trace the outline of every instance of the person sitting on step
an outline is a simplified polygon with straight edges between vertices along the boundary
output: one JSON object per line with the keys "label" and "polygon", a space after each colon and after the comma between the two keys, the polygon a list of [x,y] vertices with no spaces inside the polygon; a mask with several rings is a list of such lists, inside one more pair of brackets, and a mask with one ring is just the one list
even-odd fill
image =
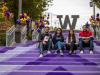
{"label": "person sitting on step", "polygon": [[40,56],[38,57],[43,57],[44,52],[47,51],[48,55],[49,54],[52,52],[50,51],[52,44],[52,36],[49,32],[49,27],[47,25],[44,29],[44,33],[41,34],[39,38],[40,44],[39,48],[40,46]]}
{"label": "person sitting on step", "polygon": [[62,50],[64,46],[64,38],[62,33],[62,29],[61,28],[57,28],[54,35],[52,41],[53,39],[53,43],[56,50],[57,49],[56,53],[59,51],[62,56],[63,54],[63,50]]}
{"label": "person sitting on step", "polygon": [[77,48],[76,43],[76,39],[75,35],[74,30],[70,29],[72,30],[69,30],[68,37],[66,40],[66,49],[70,50],[69,51],[69,54],[75,53],[75,51]]}
{"label": "person sitting on step", "polygon": [[79,43],[80,53],[84,54],[83,53],[83,47],[85,46],[86,48],[86,46],[90,48],[89,50],[91,55],[92,53],[93,55],[93,47],[94,49],[93,40],[93,35],[91,31],[90,31],[88,27],[87,28],[85,24],[83,27],[83,32],[82,30],[79,34],[80,38],[79,39]]}

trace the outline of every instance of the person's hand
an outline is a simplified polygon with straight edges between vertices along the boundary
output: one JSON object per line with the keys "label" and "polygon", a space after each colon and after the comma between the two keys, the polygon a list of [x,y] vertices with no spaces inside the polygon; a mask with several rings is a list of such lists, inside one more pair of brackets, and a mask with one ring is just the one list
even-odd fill
{"label": "person's hand", "polygon": [[89,41],[89,38],[85,38],[82,40],[86,43],[90,42]]}
{"label": "person's hand", "polygon": [[46,41],[43,41],[43,44],[47,44]]}
{"label": "person's hand", "polygon": [[67,44],[70,45],[70,43]]}
{"label": "person's hand", "polygon": [[54,48],[54,44],[52,44],[53,49]]}
{"label": "person's hand", "polygon": [[90,37],[82,37],[82,39],[90,39]]}
{"label": "person's hand", "polygon": [[40,40],[38,40],[38,42],[43,42]]}

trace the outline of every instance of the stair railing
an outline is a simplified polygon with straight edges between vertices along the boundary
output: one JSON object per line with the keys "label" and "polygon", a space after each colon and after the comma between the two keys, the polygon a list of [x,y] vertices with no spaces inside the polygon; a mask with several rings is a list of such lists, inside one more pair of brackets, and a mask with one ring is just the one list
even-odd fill
{"label": "stair railing", "polygon": [[15,33],[16,29],[14,24],[10,29],[6,31],[6,46],[12,46],[15,42]]}

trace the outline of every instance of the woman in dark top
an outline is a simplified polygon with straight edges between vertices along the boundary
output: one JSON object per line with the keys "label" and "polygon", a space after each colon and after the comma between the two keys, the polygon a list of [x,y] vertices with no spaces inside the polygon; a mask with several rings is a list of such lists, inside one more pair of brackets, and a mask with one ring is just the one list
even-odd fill
{"label": "woman in dark top", "polygon": [[75,42],[76,44],[76,38],[73,30],[69,30],[68,37],[66,41],[67,45],[67,49],[69,50],[69,54],[70,54],[74,53],[77,48]]}
{"label": "woman in dark top", "polygon": [[62,34],[62,29],[61,28],[57,28],[52,40],[55,48],[60,51],[60,54],[63,55],[63,53],[62,49],[64,46],[64,38]]}

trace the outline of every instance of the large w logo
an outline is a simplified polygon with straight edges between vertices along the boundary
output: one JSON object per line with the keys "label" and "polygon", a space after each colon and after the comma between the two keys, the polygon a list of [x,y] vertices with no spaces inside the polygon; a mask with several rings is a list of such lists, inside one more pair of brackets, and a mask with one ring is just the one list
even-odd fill
{"label": "large w logo", "polygon": [[71,23],[68,15],[65,16],[64,24],[62,24],[62,22],[61,18],[63,18],[63,16],[61,15],[57,15],[57,19],[58,18],[62,29],[66,29],[69,23],[69,28],[71,29],[75,29],[75,28],[77,21],[78,17],[79,19],[79,15],[74,15],[70,16],[73,18],[72,25]]}

